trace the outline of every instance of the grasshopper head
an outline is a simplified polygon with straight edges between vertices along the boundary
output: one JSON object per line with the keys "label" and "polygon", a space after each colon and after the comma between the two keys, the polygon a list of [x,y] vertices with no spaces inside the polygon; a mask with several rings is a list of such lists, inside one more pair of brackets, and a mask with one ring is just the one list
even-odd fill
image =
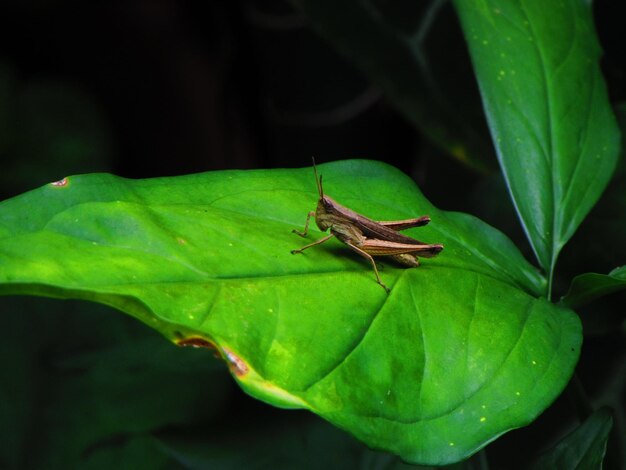
{"label": "grasshopper head", "polygon": [[332,226],[332,213],[334,202],[330,197],[326,196],[322,196],[318,201],[315,218],[316,223],[320,230],[325,231]]}

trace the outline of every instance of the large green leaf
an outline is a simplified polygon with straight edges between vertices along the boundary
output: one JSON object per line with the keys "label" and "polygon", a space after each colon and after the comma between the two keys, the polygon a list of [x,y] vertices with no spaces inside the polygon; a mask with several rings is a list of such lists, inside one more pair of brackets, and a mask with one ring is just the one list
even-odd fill
{"label": "large green leaf", "polygon": [[615,166],[619,149],[619,132],[607,98],[606,88],[598,65],[600,52],[593,26],[589,1],[569,0],[558,2],[546,2],[542,0],[456,0],[456,5],[473,60],[496,150],[514,202],[526,232],[541,265],[551,276],[560,251],[598,199],[610,178]]}
{"label": "large green leaf", "polygon": [[[0,204],[0,293],[18,293],[93,300],[114,306],[137,317],[175,341],[202,339],[214,344],[243,388],[250,394],[278,406],[307,408],[354,434],[370,446],[391,451],[412,462],[440,464],[460,460],[508,430],[529,423],[562,391],[578,358],[581,339],[579,320],[571,311],[538,298],[546,283],[504,235],[469,215],[439,211],[427,201],[409,178],[385,164],[357,160],[321,165],[326,191],[344,204],[376,219],[400,219],[427,213],[432,219],[431,225],[406,232],[426,241],[445,243],[445,251],[416,269],[403,269],[386,263],[382,280],[393,289],[389,295],[376,284],[370,265],[334,240],[296,256],[289,252],[307,242],[290,231],[302,227],[306,212],[314,207],[317,196],[311,169],[215,172],[181,177],[131,181],[105,174],[70,177]],[[322,235],[312,229],[310,240]]]}

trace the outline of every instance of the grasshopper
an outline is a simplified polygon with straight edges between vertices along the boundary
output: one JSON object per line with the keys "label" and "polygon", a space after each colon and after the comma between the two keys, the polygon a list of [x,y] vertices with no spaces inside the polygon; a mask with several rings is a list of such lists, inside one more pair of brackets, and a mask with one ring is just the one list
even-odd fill
{"label": "grasshopper", "polygon": [[316,211],[308,212],[303,232],[295,229],[291,231],[305,238],[308,233],[310,218],[314,216],[316,224],[323,233],[330,229],[330,234],[299,249],[291,250],[292,254],[300,253],[313,246],[323,243],[335,236],[355,252],[367,259],[371,263],[378,283],[389,293],[390,289],[382,282],[373,256],[389,256],[402,265],[413,267],[419,266],[418,255],[422,257],[433,257],[443,250],[443,244],[427,244],[402,234],[399,231],[428,224],[431,220],[428,216],[396,221],[374,221],[338,203],[323,193],[322,178],[317,172],[314,161],[313,168],[319,195]]}

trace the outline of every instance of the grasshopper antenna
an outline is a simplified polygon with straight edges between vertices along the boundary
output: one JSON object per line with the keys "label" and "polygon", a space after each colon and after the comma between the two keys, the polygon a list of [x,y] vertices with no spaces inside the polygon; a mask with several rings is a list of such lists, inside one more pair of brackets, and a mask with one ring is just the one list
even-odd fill
{"label": "grasshopper antenna", "polygon": [[319,177],[318,175],[314,158],[312,158],[313,164],[314,173],[318,189],[318,192],[320,196],[320,198],[323,198],[323,193],[322,178],[321,174]]}

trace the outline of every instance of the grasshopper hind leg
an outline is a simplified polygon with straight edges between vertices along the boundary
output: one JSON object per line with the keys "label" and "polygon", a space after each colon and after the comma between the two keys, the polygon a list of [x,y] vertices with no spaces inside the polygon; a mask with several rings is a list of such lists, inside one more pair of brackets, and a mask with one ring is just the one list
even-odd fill
{"label": "grasshopper hind leg", "polygon": [[351,249],[365,258],[369,260],[374,270],[376,277],[377,283],[383,287],[387,293],[390,293],[390,289],[383,283],[380,277],[377,266],[372,256],[363,250],[352,243],[346,242],[347,246],[351,248]]}

